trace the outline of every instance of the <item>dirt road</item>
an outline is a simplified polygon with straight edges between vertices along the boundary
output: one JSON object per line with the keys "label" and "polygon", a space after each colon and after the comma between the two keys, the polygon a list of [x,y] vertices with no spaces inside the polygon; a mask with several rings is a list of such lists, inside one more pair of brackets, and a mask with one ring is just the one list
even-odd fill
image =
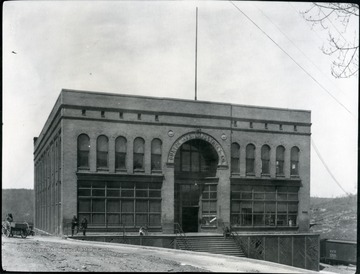
{"label": "dirt road", "polygon": [[23,239],[18,237],[10,238],[2,236],[2,266],[3,270],[12,271],[41,271],[56,272],[63,271],[82,272],[86,271],[97,272],[208,272],[212,271],[219,272],[239,272],[262,273],[309,273],[311,271],[263,261],[221,255],[160,248],[108,243],[92,242],[80,241],[49,236],[36,236]]}

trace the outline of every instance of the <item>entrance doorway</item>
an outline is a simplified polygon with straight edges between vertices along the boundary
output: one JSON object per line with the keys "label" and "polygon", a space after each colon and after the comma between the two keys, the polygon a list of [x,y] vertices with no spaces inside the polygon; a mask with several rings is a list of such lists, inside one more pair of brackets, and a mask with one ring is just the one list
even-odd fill
{"label": "entrance doorway", "polygon": [[[193,139],[183,144],[178,150],[175,157],[175,190],[174,194],[175,206],[175,221],[181,225],[184,232],[198,232],[204,219],[210,212],[209,207],[210,202],[215,203],[214,212],[212,210],[211,214],[216,215],[216,197],[214,201],[210,201],[209,190],[204,184],[207,180],[207,178],[214,178],[216,175],[218,159],[218,155],[212,145],[205,141],[200,139]],[[206,204],[202,203],[206,200]]]}
{"label": "entrance doorway", "polygon": [[184,232],[198,232],[198,217],[199,207],[182,207],[182,228]]}

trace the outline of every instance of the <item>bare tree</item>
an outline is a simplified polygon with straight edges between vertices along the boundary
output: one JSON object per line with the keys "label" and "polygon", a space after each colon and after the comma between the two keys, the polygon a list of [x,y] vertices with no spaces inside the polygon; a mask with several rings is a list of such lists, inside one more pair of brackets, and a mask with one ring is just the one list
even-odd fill
{"label": "bare tree", "polygon": [[[315,25],[319,25],[324,29],[328,30],[329,40],[327,45],[322,47],[323,53],[334,58],[332,63],[331,72],[335,78],[348,78],[352,76],[357,75],[358,71],[359,42],[358,37],[358,33],[354,33],[354,35],[349,36],[349,32],[353,31],[348,29],[349,25],[356,20],[358,21],[359,13],[359,5],[352,3],[316,3],[314,2],[310,8],[303,12],[301,12],[305,19]],[[350,39],[354,39],[351,42]]]}

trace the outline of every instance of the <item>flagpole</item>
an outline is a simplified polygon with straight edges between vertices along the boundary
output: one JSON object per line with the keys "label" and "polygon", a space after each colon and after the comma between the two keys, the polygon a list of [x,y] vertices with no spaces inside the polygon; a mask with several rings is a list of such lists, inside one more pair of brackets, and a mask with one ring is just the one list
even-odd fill
{"label": "flagpole", "polygon": [[196,7],[196,33],[195,50],[195,100],[197,100],[197,44],[198,28],[198,7]]}

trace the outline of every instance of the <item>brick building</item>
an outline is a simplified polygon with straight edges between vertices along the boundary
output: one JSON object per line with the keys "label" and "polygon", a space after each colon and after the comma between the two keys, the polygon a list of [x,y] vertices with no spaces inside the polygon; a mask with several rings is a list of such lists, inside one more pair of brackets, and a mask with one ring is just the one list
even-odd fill
{"label": "brick building", "polygon": [[185,232],[222,231],[223,225],[231,224],[232,228],[239,231],[286,232],[308,232],[309,224],[310,177],[310,111],[250,106],[222,103],[137,96],[70,90],[62,90],[39,136],[34,138],[35,198],[35,227],[56,234],[62,234],[74,215],[87,217],[90,228],[105,229],[124,227],[128,230],[135,230],[146,224],[150,230],[162,233],[173,233],[174,223],[179,223]]}

